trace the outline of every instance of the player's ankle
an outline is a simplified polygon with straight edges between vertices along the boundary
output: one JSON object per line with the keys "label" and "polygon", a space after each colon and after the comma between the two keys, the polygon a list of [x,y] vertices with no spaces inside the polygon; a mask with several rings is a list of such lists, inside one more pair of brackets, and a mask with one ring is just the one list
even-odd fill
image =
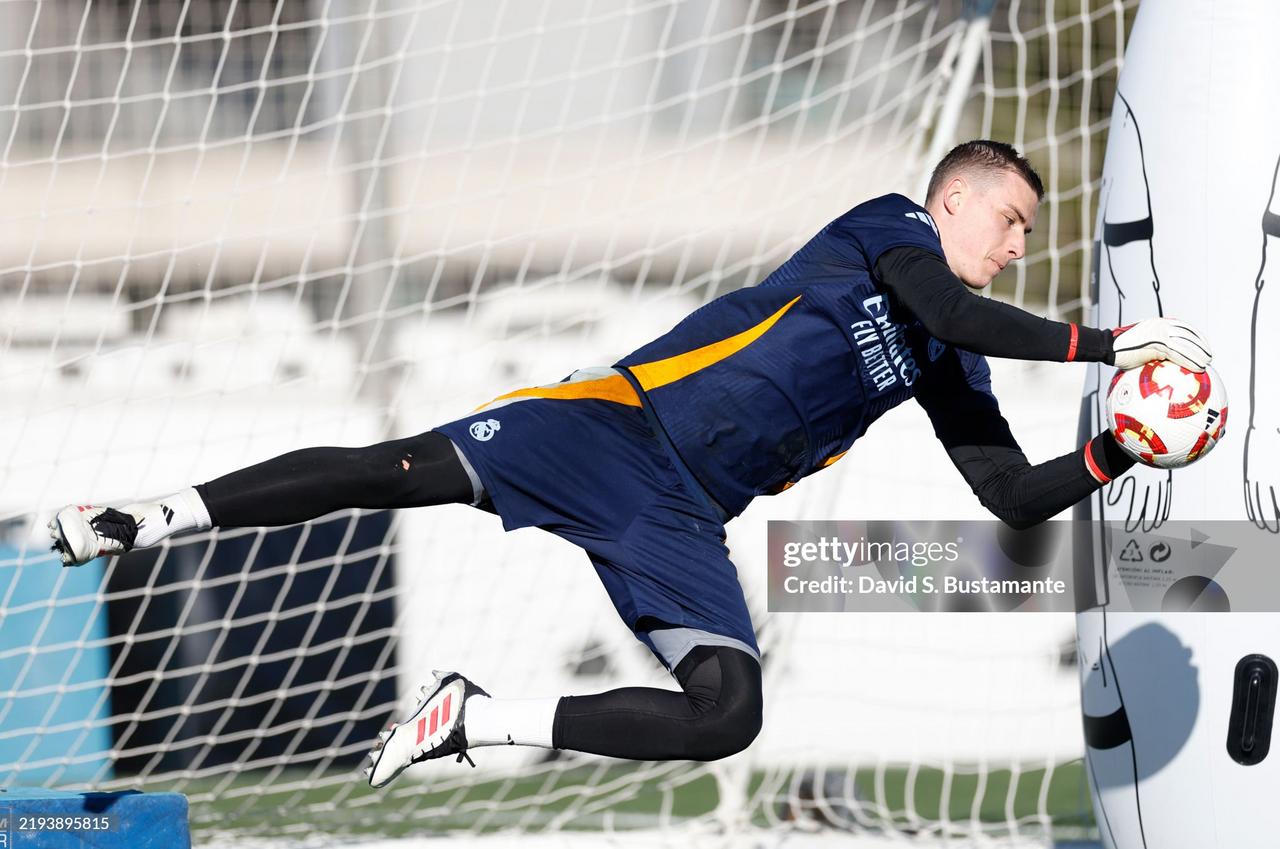
{"label": "player's ankle", "polygon": [[552,728],[558,698],[503,700],[474,696],[467,700],[466,729],[469,744],[473,747],[500,745],[522,745],[552,748]]}
{"label": "player's ankle", "polygon": [[134,548],[143,548],[155,545],[174,534],[190,530],[205,530],[212,526],[207,509],[195,488],[188,488],[155,501],[133,503],[119,509],[132,514],[138,522],[138,533]]}

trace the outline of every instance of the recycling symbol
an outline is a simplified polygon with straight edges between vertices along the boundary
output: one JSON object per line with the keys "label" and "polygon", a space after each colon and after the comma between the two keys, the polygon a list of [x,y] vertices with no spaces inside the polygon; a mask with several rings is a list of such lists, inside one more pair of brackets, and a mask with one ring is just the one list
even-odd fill
{"label": "recycling symbol", "polygon": [[1122,550],[1119,557],[1120,560],[1126,562],[1142,562],[1144,559],[1140,548],[1136,541],[1131,538]]}

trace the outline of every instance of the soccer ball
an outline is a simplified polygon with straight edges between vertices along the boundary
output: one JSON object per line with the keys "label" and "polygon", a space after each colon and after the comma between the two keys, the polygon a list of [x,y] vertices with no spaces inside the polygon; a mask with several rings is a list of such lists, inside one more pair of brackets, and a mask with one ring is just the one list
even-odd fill
{"label": "soccer ball", "polygon": [[1154,361],[1137,368],[1117,372],[1109,386],[1106,408],[1108,426],[1122,448],[1140,462],[1159,468],[1176,468],[1187,465],[1208,453],[1224,435],[1228,409],[1226,392],[1220,377],[1210,368],[1203,373],[1195,373],[1169,361]]}

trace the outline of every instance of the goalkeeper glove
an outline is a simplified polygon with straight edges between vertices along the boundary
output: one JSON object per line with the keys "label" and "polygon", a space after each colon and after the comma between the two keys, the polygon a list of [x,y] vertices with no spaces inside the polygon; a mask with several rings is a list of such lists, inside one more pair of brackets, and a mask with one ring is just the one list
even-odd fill
{"label": "goalkeeper glove", "polygon": [[1153,318],[1113,330],[1114,365],[1121,369],[1135,368],[1156,360],[1169,360],[1193,372],[1203,372],[1212,360],[1212,353],[1207,342],[1194,330],[1184,323],[1169,318]]}

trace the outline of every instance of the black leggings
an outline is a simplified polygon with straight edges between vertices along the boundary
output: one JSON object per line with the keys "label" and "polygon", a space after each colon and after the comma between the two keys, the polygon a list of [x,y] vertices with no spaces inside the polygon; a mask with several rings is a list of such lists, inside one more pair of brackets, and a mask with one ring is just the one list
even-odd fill
{"label": "black leggings", "polygon": [[[472,482],[448,438],[433,431],[412,437],[360,448],[316,447],[291,452],[196,486],[216,527],[280,526],[300,523],[343,508],[385,509],[473,502]],[[682,691],[627,687],[593,695],[563,697],[557,705],[553,730],[553,747],[623,758],[651,760],[670,759],[715,760],[743,750],[758,735],[762,713],[761,671],[756,658],[740,650],[721,646],[695,646],[673,671]]]}
{"label": "black leggings", "polygon": [[565,696],[558,702],[553,729],[553,747],[629,759],[650,760],[688,759],[708,762],[740,752],[756,738],[762,723],[761,669],[755,657],[727,646],[695,646],[672,671],[683,690],[679,692],[652,688],[624,688],[589,696]]}
{"label": "black leggings", "polygon": [[431,431],[411,437],[359,448],[317,447],[293,451],[196,486],[216,527],[282,526],[304,522],[344,508],[388,509],[472,502],[474,495],[470,479],[448,437]]}

